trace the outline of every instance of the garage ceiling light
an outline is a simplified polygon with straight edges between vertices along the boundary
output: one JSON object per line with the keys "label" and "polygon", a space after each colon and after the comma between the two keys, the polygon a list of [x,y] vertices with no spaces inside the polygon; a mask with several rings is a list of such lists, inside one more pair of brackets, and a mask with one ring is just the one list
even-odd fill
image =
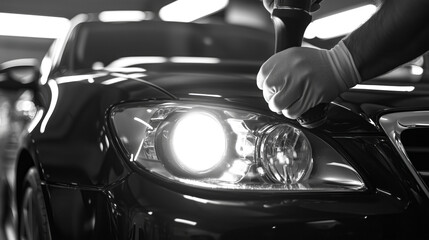
{"label": "garage ceiling light", "polygon": [[305,38],[310,39],[317,37],[321,39],[327,39],[342,36],[348,34],[357,28],[365,22],[375,13],[377,9],[375,5],[370,4],[355,8],[335,14],[322,18],[316,20],[311,23],[308,27],[304,35]]}
{"label": "garage ceiling light", "polygon": [[190,22],[209,15],[225,8],[228,4],[230,0],[177,0],[165,6],[160,10],[159,14],[161,19],[166,21]]}
{"label": "garage ceiling light", "polygon": [[130,11],[104,11],[99,14],[99,19],[104,22],[128,21],[136,21],[149,20],[153,18],[153,14],[152,12],[134,11],[136,10]]}
{"label": "garage ceiling light", "polygon": [[20,14],[6,13],[0,13],[0,22],[3,23],[0,29],[0,35],[7,36],[23,37],[44,38],[54,39],[64,35],[67,32],[70,25],[70,21],[66,18],[45,16],[33,15]]}

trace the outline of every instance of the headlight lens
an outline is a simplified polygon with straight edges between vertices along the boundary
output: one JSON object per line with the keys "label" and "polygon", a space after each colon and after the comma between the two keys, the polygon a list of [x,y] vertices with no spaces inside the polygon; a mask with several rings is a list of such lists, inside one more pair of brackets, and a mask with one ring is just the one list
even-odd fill
{"label": "headlight lens", "polygon": [[197,110],[183,113],[175,114],[171,114],[159,128],[158,130],[161,135],[156,137],[155,144],[157,156],[160,156],[170,170],[184,176],[188,175],[193,176],[200,176],[210,174],[218,166],[222,163],[225,157],[227,147],[226,142],[227,137],[224,128],[220,122],[214,115],[207,112]]}
{"label": "headlight lens", "polygon": [[129,160],[155,175],[188,185],[211,188],[262,191],[266,190],[287,191],[347,191],[364,190],[365,186],[357,171],[336,151],[321,139],[313,134],[259,113],[221,107],[183,102],[144,102],[146,103],[123,104],[114,108],[111,113],[111,122],[120,147]]}
{"label": "headlight lens", "polygon": [[263,137],[260,151],[261,155],[261,162],[265,170],[269,173],[268,175],[272,180],[286,184],[296,184],[312,170],[312,152],[310,144],[305,135],[298,129],[285,124],[280,125],[277,125],[265,131],[264,137]]}

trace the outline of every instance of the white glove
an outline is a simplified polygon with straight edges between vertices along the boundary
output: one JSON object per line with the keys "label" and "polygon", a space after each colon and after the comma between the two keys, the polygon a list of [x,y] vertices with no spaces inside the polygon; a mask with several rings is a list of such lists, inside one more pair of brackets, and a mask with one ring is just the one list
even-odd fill
{"label": "white glove", "polygon": [[352,57],[345,44],[342,41],[330,50],[296,47],[287,49],[274,55],[263,64],[257,76],[257,84],[259,89],[263,90],[263,95],[268,104],[270,109],[275,112],[280,112],[288,118],[295,119],[299,117],[309,109],[321,103],[328,103],[335,99],[341,93],[361,82],[360,74],[357,70]]}

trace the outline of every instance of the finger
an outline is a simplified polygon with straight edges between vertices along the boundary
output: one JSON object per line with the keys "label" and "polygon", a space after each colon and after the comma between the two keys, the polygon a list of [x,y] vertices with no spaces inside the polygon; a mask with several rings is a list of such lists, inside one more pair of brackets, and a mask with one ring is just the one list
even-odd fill
{"label": "finger", "polygon": [[[264,87],[264,86],[272,73],[274,69],[275,64],[273,67],[273,61],[269,61],[272,59],[270,58],[261,66],[256,78],[257,78],[257,84],[258,88],[262,90]],[[275,63],[275,60],[274,62]]]}
{"label": "finger", "polygon": [[292,119],[296,119],[302,116],[308,109],[308,107],[304,106],[303,103],[302,99],[300,99],[298,100],[288,108],[283,110],[282,113],[282,114],[288,118]]}
{"label": "finger", "polygon": [[281,111],[282,115],[284,115],[286,118],[293,119],[293,120],[297,118],[297,116],[289,114],[289,110],[285,109]]}
{"label": "finger", "polygon": [[[318,101],[314,101],[317,100],[313,97],[310,99],[303,97],[300,98],[300,99],[290,106],[289,107],[286,112],[282,112],[283,114],[284,115],[289,118],[295,119],[302,116],[304,114],[318,104]],[[308,96],[308,93],[304,93],[304,95],[307,94]]]}
{"label": "finger", "polygon": [[262,66],[257,75],[256,81],[257,79],[257,85],[260,90],[263,90],[263,86],[266,80],[266,76],[263,71],[263,70]]}
{"label": "finger", "polygon": [[274,94],[268,102],[270,110],[276,112],[283,111],[281,110],[287,109],[292,105],[298,100],[299,100],[300,96],[297,91],[290,92],[284,89],[284,91],[281,91]]}
{"label": "finger", "polygon": [[268,103],[271,99],[276,93],[276,91],[275,87],[269,87],[265,85],[263,88],[263,96],[266,102]]}
{"label": "finger", "polygon": [[305,111],[305,109],[303,109],[302,104],[300,100],[298,100],[288,108],[283,110],[282,109],[282,114],[286,117],[292,119],[296,119],[302,115]]}

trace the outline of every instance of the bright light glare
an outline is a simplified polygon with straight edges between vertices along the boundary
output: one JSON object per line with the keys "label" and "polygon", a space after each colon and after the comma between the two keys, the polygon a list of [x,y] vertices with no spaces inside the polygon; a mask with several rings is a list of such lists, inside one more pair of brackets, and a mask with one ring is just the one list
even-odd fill
{"label": "bright light glare", "polygon": [[200,63],[211,64],[215,64],[220,63],[220,59],[219,58],[203,57],[171,57],[169,60],[174,63]]}
{"label": "bright light glare", "polygon": [[165,6],[160,10],[159,14],[161,19],[167,21],[190,22],[211,14],[216,12],[224,8],[228,5],[229,0],[178,0]]}
{"label": "bright light glare", "polygon": [[317,37],[321,39],[327,39],[345,35],[351,32],[356,29],[365,22],[375,13],[377,9],[375,5],[369,4],[335,14],[316,20],[309,25],[304,35],[305,38],[310,39]]}
{"label": "bright light glare", "polygon": [[360,90],[364,90],[383,91],[402,92],[410,92],[414,91],[415,87],[413,86],[400,86],[382,85],[372,85],[362,84],[358,84],[355,86],[351,88],[353,89]]}
{"label": "bright light glare", "polygon": [[168,63],[168,62],[175,63],[191,63],[212,64],[216,64],[221,62],[220,58],[202,57],[195,57],[179,56],[167,58],[168,57],[152,56],[137,56],[133,57],[128,57],[120,58],[114,61],[104,68],[108,70],[115,68],[122,68],[140,64],[147,64]]}
{"label": "bright light glare", "polygon": [[[77,75],[66,76],[57,78],[57,84],[61,84],[74,82],[85,81],[89,81],[89,82],[93,81],[94,78],[102,77],[107,75],[107,73],[98,73],[96,74]],[[93,80],[90,80],[91,79]]]}
{"label": "bright light glare", "polygon": [[104,11],[99,14],[99,19],[104,22],[128,21],[141,21],[147,19],[151,17],[151,15],[145,12],[139,11]]}
{"label": "bright light glare", "polygon": [[220,98],[223,96],[216,94],[212,94],[196,93],[188,93],[188,95],[193,96],[198,96],[211,97]]}
{"label": "bright light glare", "polygon": [[137,57],[128,57],[120,58],[110,63],[106,68],[113,68],[126,67],[135,65],[140,64],[149,64],[164,63],[168,62],[168,58],[164,57],[154,56],[139,56]]}
{"label": "bright light glare", "polygon": [[35,116],[32,120],[28,126],[27,130],[28,130],[29,133],[31,133],[40,121],[42,119],[44,111],[43,110],[42,108],[41,110],[37,112]]}
{"label": "bright light glare", "polygon": [[183,195],[184,198],[190,200],[205,204],[209,203],[211,201],[204,199],[195,197],[187,195]]}
{"label": "bright light glare", "polygon": [[209,114],[200,112],[195,112],[187,115],[180,119],[173,132],[172,139],[172,147],[177,159],[178,163],[187,170],[193,171],[199,173],[208,171],[217,165],[223,158],[226,148],[226,137],[222,126],[218,120]]}
{"label": "bright light glare", "polygon": [[125,81],[130,80],[138,80],[138,78],[147,76],[146,74],[142,73],[124,74],[118,74],[112,73],[111,75],[117,77],[110,79],[106,80],[102,82],[101,83],[101,84],[106,85],[110,85]]}
{"label": "bright light glare", "polygon": [[47,112],[41,124],[40,129],[40,133],[44,133],[50,118],[55,110],[58,99],[59,93],[59,89],[57,84],[55,80],[49,80],[48,83],[49,88],[50,86],[51,94],[51,100],[48,111]]}
{"label": "bright light glare", "polygon": [[23,37],[44,38],[53,39],[58,38],[66,34],[70,25],[70,21],[66,18],[45,16],[32,15],[20,14],[4,13],[0,13],[0,22],[3,24],[0,28],[0,35],[7,36]]}
{"label": "bright light glare", "polygon": [[422,67],[414,65],[411,65],[411,73],[412,75],[416,75],[418,76],[423,74],[424,73],[424,69]]}
{"label": "bright light glare", "polygon": [[175,218],[174,221],[180,223],[181,223],[193,226],[197,225],[197,222],[184,219]]}

